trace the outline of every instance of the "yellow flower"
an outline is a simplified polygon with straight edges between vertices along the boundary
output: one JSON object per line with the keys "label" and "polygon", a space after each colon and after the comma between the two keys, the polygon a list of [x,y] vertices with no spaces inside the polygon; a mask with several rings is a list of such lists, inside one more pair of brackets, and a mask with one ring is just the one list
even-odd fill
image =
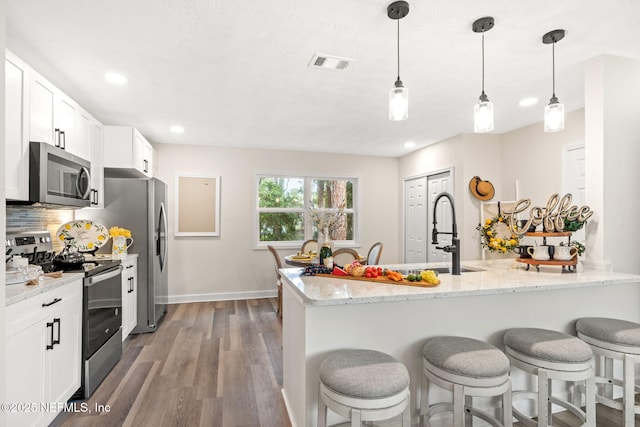
{"label": "yellow flower", "polygon": [[516,240],[512,238],[512,239],[509,240],[509,244],[512,246],[514,246],[518,243],[517,242]]}
{"label": "yellow flower", "polygon": [[498,221],[501,222],[503,222],[504,218],[503,220],[503,217],[498,217]]}
{"label": "yellow flower", "polygon": [[505,247],[503,247],[499,249],[503,252],[503,253],[507,251],[507,248]]}
{"label": "yellow flower", "polygon": [[59,236],[59,239],[62,241],[64,241],[65,237],[64,234],[61,233]]}
{"label": "yellow flower", "polygon": [[489,230],[485,233],[489,236],[492,236],[493,235],[493,231],[492,230]]}
{"label": "yellow flower", "polygon": [[89,242],[87,245],[88,248],[91,249],[92,249],[94,245],[93,242]]}
{"label": "yellow flower", "polygon": [[127,238],[131,238],[131,234],[130,230],[129,230],[115,226],[109,229],[109,233],[110,237],[115,237],[122,236]]}
{"label": "yellow flower", "polygon": [[487,220],[486,218],[486,223],[487,225],[491,225],[492,221],[492,219],[488,218]]}
{"label": "yellow flower", "polygon": [[66,225],[65,223],[65,229],[69,230],[71,229],[71,225],[67,223]]}
{"label": "yellow flower", "polygon": [[87,223],[86,222],[85,227],[87,230],[91,228],[91,224],[90,223]]}
{"label": "yellow flower", "polygon": [[103,235],[100,235],[97,237],[99,241],[100,239],[101,241],[104,240],[105,237]]}

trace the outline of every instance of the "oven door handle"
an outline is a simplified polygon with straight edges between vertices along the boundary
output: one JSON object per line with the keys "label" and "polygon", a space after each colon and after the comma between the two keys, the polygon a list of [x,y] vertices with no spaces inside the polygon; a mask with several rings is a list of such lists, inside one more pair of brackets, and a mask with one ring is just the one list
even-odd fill
{"label": "oven door handle", "polygon": [[111,272],[106,273],[102,274],[98,274],[95,276],[88,278],[84,286],[86,287],[90,287],[98,283],[112,278],[117,276],[121,274],[123,268],[120,264],[117,269]]}

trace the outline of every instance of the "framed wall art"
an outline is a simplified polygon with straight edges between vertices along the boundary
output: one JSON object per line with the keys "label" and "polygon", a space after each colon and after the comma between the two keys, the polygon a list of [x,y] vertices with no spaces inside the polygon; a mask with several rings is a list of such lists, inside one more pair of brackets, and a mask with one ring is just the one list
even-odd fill
{"label": "framed wall art", "polygon": [[175,205],[175,236],[220,236],[220,176],[208,176],[181,174],[176,174],[175,185],[176,200]]}

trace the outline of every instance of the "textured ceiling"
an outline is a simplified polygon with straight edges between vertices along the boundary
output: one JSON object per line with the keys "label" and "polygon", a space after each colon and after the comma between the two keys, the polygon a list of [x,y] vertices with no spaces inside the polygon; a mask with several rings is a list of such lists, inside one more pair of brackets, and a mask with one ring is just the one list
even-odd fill
{"label": "textured ceiling", "polygon": [[[496,134],[541,121],[544,107],[551,95],[551,47],[540,42],[543,34],[552,29],[565,28],[568,36],[556,45],[556,93],[568,112],[584,106],[583,72],[585,60],[606,53],[640,59],[640,1],[632,0],[455,0],[410,1],[411,11],[400,25],[401,77],[410,94],[409,120],[402,122],[388,121],[388,93],[396,78],[396,24],[385,15],[389,1],[363,0],[249,0],[226,2],[207,0],[7,0],[7,47],[48,78],[105,124],[136,126],[152,143],[205,144],[220,146],[319,151],[399,156],[415,149],[473,129],[472,109],[481,91],[481,35],[471,32],[472,21],[483,16],[494,16],[495,28],[485,34],[486,60],[486,92],[495,107]],[[356,59],[346,71],[318,70],[308,66],[315,52]],[[118,70],[130,79],[124,87],[109,86],[102,77],[107,70]],[[526,108],[517,106],[519,99],[535,95],[539,104]],[[175,123],[184,126],[185,134],[175,136],[167,129]],[[416,148],[403,148],[406,141],[416,142]]]}

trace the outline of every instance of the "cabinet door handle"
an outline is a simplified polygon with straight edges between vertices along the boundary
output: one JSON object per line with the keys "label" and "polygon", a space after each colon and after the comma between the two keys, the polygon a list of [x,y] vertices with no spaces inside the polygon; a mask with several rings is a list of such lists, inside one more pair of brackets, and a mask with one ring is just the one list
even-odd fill
{"label": "cabinet door handle", "polygon": [[[56,344],[60,344],[60,337],[61,323],[61,319],[59,318],[54,318],[52,326],[52,347]],[[53,340],[53,324],[56,324],[57,322],[57,330],[58,328],[57,335],[57,340]]]}
{"label": "cabinet door handle", "polygon": [[61,141],[60,145],[59,145],[63,150],[66,149],[66,138],[65,131],[60,131]]}
{"label": "cabinet door handle", "polygon": [[143,162],[144,165],[143,170],[146,173],[148,173],[148,160],[144,159]]}
{"label": "cabinet door handle", "polygon": [[53,329],[54,323],[52,322],[47,322],[47,328],[51,327],[50,332],[51,330],[50,336],[50,340],[51,344],[47,344],[46,347],[47,350],[53,349],[54,345],[54,327]]}
{"label": "cabinet door handle", "polygon": [[63,300],[60,298],[55,298],[54,300],[48,303],[42,303],[42,307],[47,307],[57,303]]}
{"label": "cabinet door handle", "polygon": [[133,277],[129,277],[128,279],[129,283],[129,288],[128,293],[132,293],[134,291],[133,286]]}
{"label": "cabinet door handle", "polygon": [[60,130],[59,128],[55,128],[54,132],[55,134],[54,139],[54,144],[56,147],[60,147]]}

